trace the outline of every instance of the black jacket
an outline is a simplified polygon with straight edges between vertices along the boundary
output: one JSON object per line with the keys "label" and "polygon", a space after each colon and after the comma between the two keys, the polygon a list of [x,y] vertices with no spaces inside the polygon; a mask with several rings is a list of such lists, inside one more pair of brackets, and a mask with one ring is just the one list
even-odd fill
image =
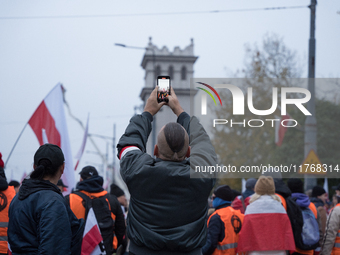
{"label": "black jacket", "polygon": [[[202,254],[206,255],[214,254],[213,253],[217,247],[218,242],[222,242],[225,237],[225,224],[222,220],[219,214],[214,214],[210,219],[208,232],[207,239],[206,243],[202,249]],[[225,204],[216,208],[216,210],[230,206]]]}
{"label": "black jacket", "polygon": [[[121,245],[123,246],[123,250],[125,250],[127,243],[125,236],[126,230],[124,215],[121,208],[120,204],[116,197],[110,194],[108,194],[110,203],[111,211],[116,217],[115,222],[115,226],[114,230],[118,241],[118,248],[120,244]],[[75,192],[76,191],[80,191],[82,190],[91,193],[96,193],[101,192],[104,190],[102,186],[103,184],[103,178],[100,176],[94,176],[90,178],[77,183]],[[69,206],[69,195],[64,198]]]}
{"label": "black jacket", "polygon": [[81,250],[81,244],[84,227],[84,221],[77,219],[66,203],[58,187],[50,182],[43,180],[39,180],[25,179],[22,184],[19,193],[15,196],[10,205],[9,210],[8,241],[10,245],[13,255],[18,254],[25,254],[30,255],[36,254],[57,255],[80,254]]}
{"label": "black jacket", "polygon": [[286,199],[287,198],[290,196],[291,196],[291,192],[287,185],[286,185],[282,179],[275,178],[274,180],[275,188],[275,193],[276,193],[280,195]]}
{"label": "black jacket", "polygon": [[[151,130],[152,114],[145,112],[141,115],[137,115],[132,118],[124,134],[118,144],[118,155],[120,155],[123,149],[129,146],[136,146],[140,149],[131,150],[122,157],[120,162],[122,179],[126,182],[131,195],[127,223],[127,232],[131,241],[130,252],[137,254],[154,254],[155,250],[159,254],[171,254],[171,252],[189,252],[200,253],[200,248],[205,244],[206,232],[206,217],[208,206],[207,200],[216,179],[206,178],[191,178],[190,160],[185,160],[181,162],[164,161],[160,159],[155,159],[146,153],[146,143]],[[207,165],[216,165],[217,159],[214,149],[208,136],[196,117],[191,118],[187,113],[182,113],[176,121],[186,129],[190,137],[191,155],[191,163],[196,162],[202,166]]]}

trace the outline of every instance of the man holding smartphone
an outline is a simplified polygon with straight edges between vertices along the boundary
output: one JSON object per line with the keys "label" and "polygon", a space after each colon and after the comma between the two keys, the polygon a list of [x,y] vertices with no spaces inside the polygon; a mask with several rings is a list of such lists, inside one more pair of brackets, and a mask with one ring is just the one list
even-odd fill
{"label": "man holding smartphone", "polygon": [[[206,216],[208,207],[207,200],[216,179],[202,178],[190,178],[190,155],[204,155],[201,160],[204,165],[216,165],[217,159],[214,149],[206,132],[195,116],[191,118],[182,108],[172,88],[167,102],[157,103],[157,88],[155,88],[146,103],[143,114],[132,117],[124,134],[120,139],[117,146],[121,169],[121,174],[129,189],[131,197],[127,222],[127,229],[130,242],[130,254],[134,255],[153,254],[171,255],[178,254],[201,255],[201,248],[205,244],[206,234]],[[177,123],[169,123],[160,130],[154,150],[156,159],[146,153],[146,143],[151,130],[153,117],[166,103],[178,117]]]}

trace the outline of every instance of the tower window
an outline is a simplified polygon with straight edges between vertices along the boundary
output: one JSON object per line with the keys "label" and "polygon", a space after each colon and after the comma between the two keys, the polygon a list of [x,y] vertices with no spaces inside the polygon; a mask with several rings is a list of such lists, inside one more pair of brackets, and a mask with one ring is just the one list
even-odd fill
{"label": "tower window", "polygon": [[187,76],[186,78],[187,74],[187,70],[185,66],[183,66],[181,70],[181,80],[186,80]]}
{"label": "tower window", "polygon": [[169,75],[172,80],[173,78],[174,71],[173,66],[169,66],[168,72],[168,76]]}

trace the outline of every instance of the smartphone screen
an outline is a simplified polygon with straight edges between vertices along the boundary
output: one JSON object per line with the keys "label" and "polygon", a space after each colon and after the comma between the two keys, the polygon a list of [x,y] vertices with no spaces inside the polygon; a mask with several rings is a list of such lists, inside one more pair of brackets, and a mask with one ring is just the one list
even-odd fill
{"label": "smartphone screen", "polygon": [[167,102],[168,100],[167,98],[170,93],[170,77],[168,76],[158,76],[157,81],[158,88],[157,95],[157,100],[159,103],[163,101]]}

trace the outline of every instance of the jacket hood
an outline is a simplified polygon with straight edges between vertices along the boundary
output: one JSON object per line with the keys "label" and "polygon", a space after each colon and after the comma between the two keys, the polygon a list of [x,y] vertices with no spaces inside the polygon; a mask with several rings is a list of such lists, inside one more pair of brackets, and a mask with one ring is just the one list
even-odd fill
{"label": "jacket hood", "polygon": [[246,189],[242,194],[242,195],[244,199],[254,194],[255,193],[254,190],[248,189]]}
{"label": "jacket hood", "polygon": [[276,193],[284,197],[285,198],[289,197],[291,194],[291,192],[287,185],[286,185],[282,179],[274,179],[275,189],[275,193]]}
{"label": "jacket hood", "polygon": [[296,198],[296,203],[301,207],[308,207],[310,203],[310,200],[308,196],[302,193],[292,193],[292,197],[295,198]]}
{"label": "jacket hood", "polygon": [[26,179],[22,182],[22,186],[20,188],[18,196],[19,199],[22,200],[26,199],[27,197],[36,192],[43,190],[50,190],[60,194],[61,195],[62,195],[60,189],[54,184],[49,181],[45,180],[40,180]]}
{"label": "jacket hood", "polygon": [[324,202],[320,199],[315,197],[313,197],[309,200],[314,203],[316,207],[324,206]]}
{"label": "jacket hood", "polygon": [[220,198],[219,197],[215,197],[213,201],[213,206],[215,209],[219,209],[223,207],[229,206],[231,205],[231,201],[227,201]]}
{"label": "jacket hood", "polygon": [[104,190],[102,186],[103,184],[103,178],[100,176],[94,176],[90,178],[77,183],[76,190],[83,190],[91,193],[95,193],[100,192]]}

